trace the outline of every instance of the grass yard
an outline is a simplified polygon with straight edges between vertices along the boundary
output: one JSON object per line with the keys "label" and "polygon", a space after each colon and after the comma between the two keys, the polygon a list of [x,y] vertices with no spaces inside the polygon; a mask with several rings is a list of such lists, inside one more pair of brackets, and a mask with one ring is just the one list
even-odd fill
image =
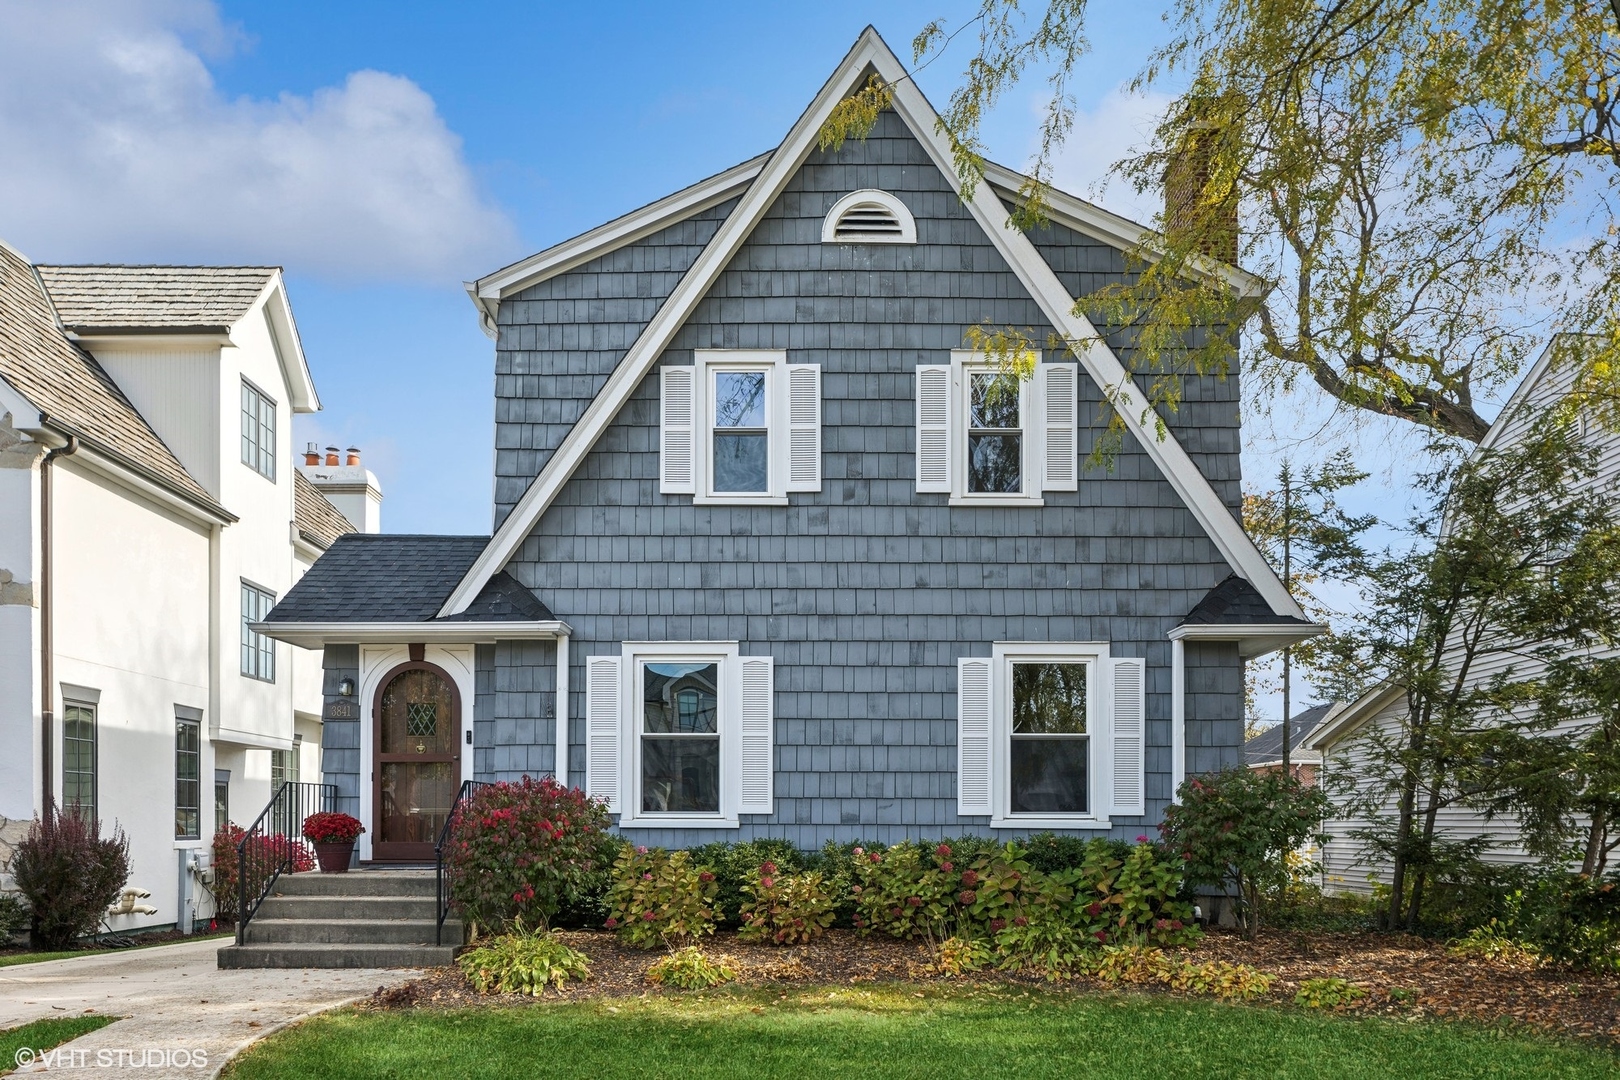
{"label": "grass yard", "polygon": [[0,1074],[10,1072],[18,1061],[18,1053],[26,1048],[38,1055],[64,1043],[97,1030],[115,1021],[119,1017],[96,1014],[46,1018],[0,1031]]}
{"label": "grass yard", "polygon": [[1155,996],[1026,991],[1003,986],[920,990],[905,986],[714,992],[686,997],[619,998],[513,1008],[337,1012],[313,1019],[253,1047],[229,1069],[230,1080],[483,1077],[718,1078],[806,1077],[822,1080],[968,1076],[1120,1078],[1126,1080],[1196,1077],[1376,1078],[1536,1078],[1540,1080],[1615,1077],[1620,1057],[1606,1049],[1458,1024],[1341,1017],[1280,1008],[1233,1006]]}

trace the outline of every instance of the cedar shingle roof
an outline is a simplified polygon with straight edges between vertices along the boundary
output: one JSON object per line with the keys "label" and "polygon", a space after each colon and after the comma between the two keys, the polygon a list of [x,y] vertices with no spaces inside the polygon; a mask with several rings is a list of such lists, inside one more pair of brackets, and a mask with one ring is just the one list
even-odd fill
{"label": "cedar shingle roof", "polygon": [[302,472],[294,468],[294,523],[300,535],[317,547],[328,548],[338,537],[356,531],[355,527]]}
{"label": "cedar shingle roof", "polygon": [[54,426],[79,437],[84,443],[198,504],[222,515],[226,513],[186,470],[95,359],[68,339],[58,324],[51,305],[28,260],[0,242],[0,377],[50,419]]}
{"label": "cedar shingle roof", "polygon": [[166,329],[228,328],[240,319],[259,296],[277,269],[270,267],[197,267],[90,265],[42,265],[37,267],[64,326],[76,331],[119,328]]}

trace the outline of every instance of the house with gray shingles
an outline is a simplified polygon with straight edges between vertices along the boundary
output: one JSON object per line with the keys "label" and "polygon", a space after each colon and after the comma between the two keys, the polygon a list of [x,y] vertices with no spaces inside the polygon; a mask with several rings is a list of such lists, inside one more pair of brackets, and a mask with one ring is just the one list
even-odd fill
{"label": "house with gray shingles", "polygon": [[[1025,233],[1007,223],[1022,177],[995,165],[970,199],[961,198],[935,113],[878,35],[868,28],[778,148],[468,285],[485,329],[496,341],[494,532],[486,537],[357,535],[340,538],[258,628],[277,639],[326,650],[323,774],[368,827],[359,857],[370,862],[427,858],[461,783],[553,774],[606,800],[621,831],[643,843],[677,845],[772,835],[810,848],[832,839],[1060,831],[1131,838],[1154,827],[1184,774],[1242,761],[1244,660],[1316,633],[1241,528],[1239,377],[1189,377],[1180,409],[1154,416],[1121,361],[1129,335],[1076,314],[1075,298],[1124,277],[1144,228],[1056,191],[1049,226]],[[964,344],[978,325],[1017,327],[1070,346],[1040,353],[1032,378],[1008,380]],[[818,150],[817,133],[834,105],[877,73],[896,90],[869,137]],[[1111,401],[1131,433],[1111,469],[1082,466]],[[1202,269],[1240,293],[1255,286],[1240,270],[1212,263]]]}

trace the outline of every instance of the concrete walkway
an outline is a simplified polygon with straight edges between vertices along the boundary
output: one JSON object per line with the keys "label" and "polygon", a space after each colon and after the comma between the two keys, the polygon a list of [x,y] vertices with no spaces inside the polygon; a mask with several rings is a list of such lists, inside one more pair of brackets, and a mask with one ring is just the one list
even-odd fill
{"label": "concrete walkway", "polygon": [[371,994],[380,987],[398,984],[422,973],[416,970],[340,969],[218,970],[217,951],[226,939],[216,938],[93,956],[0,968],[0,1029],[42,1018],[94,1013],[126,1017],[60,1048],[72,1052],[19,1069],[20,1074],[47,1071],[53,1076],[113,1078],[128,1070],[131,1076],[201,1080],[215,1076],[232,1055],[287,1023]]}

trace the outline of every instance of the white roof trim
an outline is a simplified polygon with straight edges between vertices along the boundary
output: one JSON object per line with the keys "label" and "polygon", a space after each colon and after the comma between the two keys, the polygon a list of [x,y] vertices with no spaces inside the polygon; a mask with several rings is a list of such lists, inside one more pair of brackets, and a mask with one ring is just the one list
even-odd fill
{"label": "white roof trim", "polygon": [[1240,655],[1245,659],[1250,659],[1326,633],[1328,628],[1320,624],[1276,623],[1249,623],[1245,624],[1181,624],[1168,632],[1167,637],[1172,640],[1215,641],[1231,641],[1238,643]]}
{"label": "white roof trim", "polygon": [[1579,335],[1554,334],[1548,341],[1541,354],[1517,386],[1501,409],[1477,448],[1475,453],[1493,449],[1515,414],[1526,402],[1554,364],[1560,343],[1563,339]]}
{"label": "white roof trim", "polygon": [[329,644],[407,644],[411,643],[462,644],[490,644],[499,641],[549,639],[572,636],[572,628],[565,622],[557,620],[537,621],[476,621],[441,623],[401,622],[254,623],[249,626],[255,632],[274,639],[307,648],[313,648]]}
{"label": "white roof trim", "polygon": [[[876,31],[869,26],[788,134],[744,196],[642,332],[440,610],[441,617],[462,613],[492,576],[504,567],[665,349],[676,332],[808,154],[827,115],[869,66],[895,87],[894,107],[945,176],[954,176],[951,154],[936,126],[939,118]],[[976,219],[1052,324],[1064,333],[1083,365],[1235,572],[1249,581],[1278,615],[1303,619],[1304,614],[1252,541],[1170,432],[1159,438],[1156,416],[1121,363],[1087,318],[1074,312],[1075,302],[1027,237],[1009,226],[1005,208],[989,185],[980,184],[968,205]]]}
{"label": "white roof trim", "polygon": [[1330,713],[1301,741],[1301,746],[1326,753],[1333,744],[1348,736],[1405,694],[1405,687],[1386,681],[1368,691],[1340,711]]}
{"label": "white roof trim", "polygon": [[262,306],[271,333],[272,345],[279,361],[288,390],[290,404],[294,413],[310,413],[320,411],[322,407],[301,344],[285,289],[281,272],[278,268],[273,273],[260,297],[243,318],[251,317]]}

